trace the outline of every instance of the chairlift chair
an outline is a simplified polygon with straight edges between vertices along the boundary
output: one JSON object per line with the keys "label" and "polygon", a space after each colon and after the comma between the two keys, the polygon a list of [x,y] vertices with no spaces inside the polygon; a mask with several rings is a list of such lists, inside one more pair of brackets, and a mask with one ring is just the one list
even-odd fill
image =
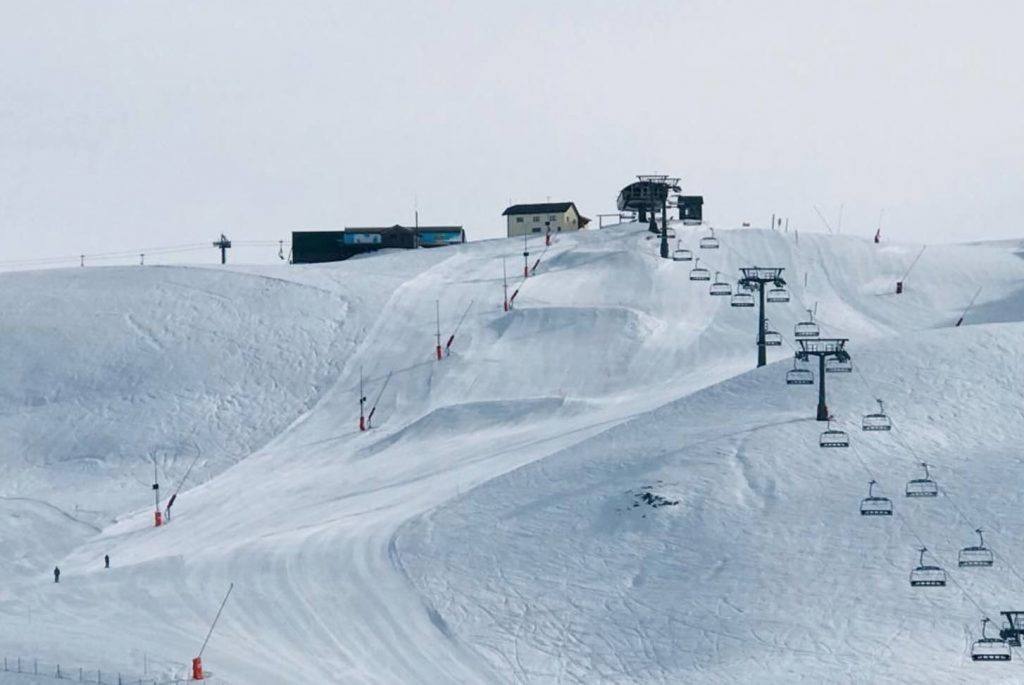
{"label": "chairlift chair", "polygon": [[1010,647],[1021,647],[1022,643],[1021,639],[1024,634],[1024,612],[1020,611],[1001,611],[1000,613],[1006,618],[1007,626],[1001,629],[999,635]]}
{"label": "chairlift chair", "polygon": [[906,484],[906,497],[928,497],[932,498],[938,496],[938,487],[936,482],[930,478],[928,465],[922,462],[921,465],[924,469],[925,477],[911,480]]}
{"label": "chairlift chair", "polygon": [[766,299],[768,303],[786,303],[790,301],[790,297],[788,291],[783,287],[773,287],[767,292]]}
{"label": "chairlift chair", "polygon": [[877,483],[872,479],[869,483],[869,493],[868,497],[862,500],[860,506],[860,514],[863,516],[892,516],[893,510],[892,503],[889,498],[877,496],[873,496],[873,486]]}
{"label": "chairlift chair", "polygon": [[695,267],[690,271],[689,280],[694,281],[710,281],[711,279],[710,272],[705,268],[699,266],[699,257],[695,261]]}
{"label": "chairlift chair", "polygon": [[781,346],[782,342],[781,334],[769,328],[769,320],[765,318],[764,342],[766,346]]}
{"label": "chairlift chair", "polygon": [[796,359],[794,357],[793,368],[786,373],[786,385],[810,385],[814,383],[814,377],[813,373],[810,369],[798,367]]}
{"label": "chairlift chair", "polygon": [[971,649],[971,657],[973,661],[1011,661],[1011,649],[1009,644],[1001,638],[987,637],[986,631],[987,625],[990,621],[987,617],[982,620],[982,637],[974,642]]}
{"label": "chairlift chair", "polygon": [[825,367],[825,373],[851,373],[853,368],[851,359],[840,359],[833,357],[831,357],[826,360]]}
{"label": "chairlift chair", "polygon": [[673,261],[692,261],[693,258],[692,253],[689,249],[681,248],[681,241],[677,242],[677,248],[673,252],[672,257]]}
{"label": "chairlift chair", "polygon": [[978,528],[975,532],[979,535],[979,544],[976,546],[971,546],[961,549],[958,556],[958,566],[962,568],[983,567],[992,567],[994,562],[994,557],[993,552],[984,545],[982,529]]}
{"label": "chairlift chair", "polygon": [[710,287],[709,292],[711,296],[728,296],[732,295],[732,288],[730,283],[720,280],[720,272],[715,272],[715,280]]}
{"label": "chairlift chair", "polygon": [[714,228],[708,228],[712,235],[703,237],[699,240],[699,247],[702,249],[718,249],[720,246],[718,239],[714,235]]}
{"label": "chairlift chair", "polygon": [[737,290],[732,296],[730,305],[733,307],[754,307],[755,305],[754,299],[752,293],[745,291]]}
{"label": "chairlift chair", "polygon": [[947,579],[946,572],[939,566],[925,564],[923,557],[925,552],[927,552],[927,548],[923,547],[919,549],[920,556],[918,566],[913,569],[910,574],[910,585],[913,587],[945,587]]}
{"label": "chairlift chair", "polygon": [[884,411],[883,401],[880,399],[876,399],[879,408],[877,412],[865,414],[863,418],[862,429],[865,431],[890,431],[892,426],[889,418]]}
{"label": "chairlift chair", "polygon": [[828,428],[820,434],[819,441],[819,446],[823,448],[845,448],[849,447],[849,438],[846,432],[839,429],[835,429],[831,427],[831,423],[832,417],[830,416],[828,420]]}
{"label": "chairlift chair", "polygon": [[820,330],[817,323],[815,322],[812,310],[806,310],[808,313],[808,320],[799,322],[794,326],[794,336],[797,338],[817,338],[820,334]]}

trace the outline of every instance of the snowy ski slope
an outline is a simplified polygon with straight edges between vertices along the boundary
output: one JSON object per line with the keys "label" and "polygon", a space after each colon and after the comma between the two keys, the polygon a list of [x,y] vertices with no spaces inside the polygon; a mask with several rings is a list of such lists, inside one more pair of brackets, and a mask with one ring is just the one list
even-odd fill
{"label": "snowy ski slope", "polygon": [[[736,309],[687,277],[692,264],[662,260],[643,226],[628,224],[529,244],[542,263],[506,314],[501,310],[503,256],[510,274],[522,273],[522,242],[500,240],[310,266],[86,269],[0,275],[0,504],[6,524],[0,530],[0,648],[7,653],[140,673],[143,658],[167,675],[184,673],[229,582],[236,588],[203,660],[223,683],[648,682],[1020,682],[1024,660],[978,665],[965,656],[983,613],[1016,608],[1024,560],[1020,550],[1020,349],[1024,263],[1010,243],[928,247],[898,297],[891,292],[921,246],[877,245],[852,237],[720,229],[720,250],[698,250],[699,229],[677,227],[684,245],[733,282],[741,265],[785,266],[793,301],[769,306],[770,322],[786,339],[761,370],[755,366],[756,310]],[[786,387],[794,326],[816,302],[823,335],[849,336],[855,374],[829,376],[829,406],[852,435],[850,450],[818,449],[814,386]],[[948,588],[911,589],[907,581],[921,539],[947,568],[980,525],[998,556],[995,568],[952,572]],[[196,459],[169,526],[151,528],[153,463],[166,497]],[[870,477],[896,502],[893,520],[869,520],[856,514]],[[897,497],[927,460],[943,495],[925,503]],[[372,403],[390,372],[372,431],[357,431],[359,370]],[[889,436],[855,430],[882,396],[897,428]],[[468,309],[448,359],[434,361],[434,301],[442,307],[442,343]],[[982,292],[964,327],[951,328],[979,285]],[[59,586],[49,576],[55,562],[64,570]]]}

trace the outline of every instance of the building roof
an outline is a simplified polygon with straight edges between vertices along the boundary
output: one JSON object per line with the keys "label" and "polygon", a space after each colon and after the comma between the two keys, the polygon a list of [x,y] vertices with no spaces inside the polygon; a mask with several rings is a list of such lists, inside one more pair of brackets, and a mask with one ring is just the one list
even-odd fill
{"label": "building roof", "polygon": [[554,203],[520,204],[511,206],[504,210],[502,216],[532,214],[555,213],[566,212],[571,206],[579,216],[579,212],[573,202],[559,202]]}
{"label": "building roof", "polygon": [[388,227],[346,227],[345,230],[349,232],[360,233],[372,233],[395,232],[403,231],[418,232],[453,231],[464,231],[463,227],[454,225],[448,226],[429,226],[409,227],[396,224]]}

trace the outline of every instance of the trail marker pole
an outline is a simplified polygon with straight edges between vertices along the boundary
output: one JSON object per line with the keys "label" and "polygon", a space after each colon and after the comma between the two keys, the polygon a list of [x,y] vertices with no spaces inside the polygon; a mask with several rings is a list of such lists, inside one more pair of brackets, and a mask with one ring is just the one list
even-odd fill
{"label": "trail marker pole", "polygon": [[528,241],[528,236],[524,234],[524,249],[523,253],[524,261],[523,275],[524,279],[529,277],[529,253],[527,241]]}
{"label": "trail marker pole", "polygon": [[363,384],[363,374],[362,367],[360,367],[359,384],[359,429],[361,432],[367,430],[365,415],[365,404],[367,399],[364,393]]}
{"label": "trail marker pole", "polygon": [[440,328],[439,300],[435,300],[436,308],[436,359],[441,362],[442,359],[441,335]]}
{"label": "trail marker pole", "polygon": [[159,486],[156,460],[154,457],[154,481],[152,487],[154,493],[155,501],[154,524],[155,528],[163,525],[162,514],[159,503],[160,498],[159,493]]}
{"label": "trail marker pole", "polygon": [[229,587],[222,601],[199,652],[197,656],[192,661],[192,680],[204,680],[204,675],[202,661],[202,656],[226,603],[229,596],[233,588],[233,581]]}

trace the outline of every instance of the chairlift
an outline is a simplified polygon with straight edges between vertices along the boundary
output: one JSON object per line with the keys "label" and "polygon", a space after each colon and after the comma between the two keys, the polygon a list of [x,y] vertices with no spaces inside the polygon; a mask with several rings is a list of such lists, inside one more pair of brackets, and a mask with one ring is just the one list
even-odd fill
{"label": "chairlift", "polygon": [[863,418],[862,429],[865,431],[891,431],[891,422],[884,410],[883,401],[880,399],[876,399],[879,408],[877,412],[865,414]]}
{"label": "chairlift", "polygon": [[728,296],[732,295],[732,288],[730,283],[720,280],[720,272],[715,272],[715,280],[710,287],[709,292],[711,296]]}
{"label": "chairlift", "polygon": [[790,301],[790,297],[788,291],[783,287],[773,287],[767,292],[766,299],[768,303],[786,303]]}
{"label": "chairlift", "polygon": [[860,514],[863,516],[892,516],[893,510],[892,501],[888,498],[873,495],[873,487],[876,483],[875,479],[869,482],[869,493],[868,497],[862,500],[860,506]]}
{"label": "chairlift", "polygon": [[840,359],[833,357],[831,357],[826,360],[825,367],[825,373],[851,373],[853,368],[851,359]]}
{"label": "chairlift", "polygon": [[812,310],[808,309],[808,320],[799,322],[794,326],[794,336],[797,338],[817,338],[820,334],[820,330],[817,323],[815,322]]}
{"label": "chairlift", "polygon": [[919,550],[919,564],[910,572],[910,585],[913,587],[945,587],[947,578],[946,573],[940,566],[925,564],[923,558],[927,548],[922,546]]}
{"label": "chairlift", "polygon": [[673,261],[692,261],[693,258],[692,253],[689,249],[681,248],[681,241],[677,241],[677,248],[673,252],[672,257]]}
{"label": "chairlift", "polygon": [[731,307],[754,307],[755,305],[754,299],[752,293],[745,291],[738,290],[731,296]]}
{"label": "chairlift", "polygon": [[994,562],[994,557],[993,552],[984,545],[982,530],[980,528],[975,531],[979,536],[979,544],[976,546],[971,546],[961,549],[958,556],[958,566],[962,568],[969,567],[992,567]]}
{"label": "chairlift", "polygon": [[925,473],[925,478],[914,479],[909,481],[906,486],[906,497],[937,497],[938,493],[938,487],[936,482],[930,478],[929,470],[927,464],[922,462],[921,464]]}
{"label": "chairlift", "polygon": [[1009,644],[1001,638],[991,637],[987,637],[986,631],[987,625],[990,621],[987,617],[982,620],[982,637],[974,642],[971,649],[971,657],[973,661],[1011,661],[1011,649]]}
{"label": "chairlift", "polygon": [[786,385],[810,385],[814,383],[814,377],[813,373],[810,369],[798,367],[795,357],[793,363],[793,369],[786,372]]}
{"label": "chairlift", "polygon": [[849,438],[846,432],[840,429],[831,427],[832,416],[828,417],[828,428],[820,434],[819,441],[819,446],[823,448],[845,448],[849,447]]}
{"label": "chairlift", "polygon": [[711,279],[710,272],[705,268],[699,266],[699,257],[695,261],[695,267],[690,271],[689,280],[694,281],[710,281]]}
{"label": "chairlift", "polygon": [[708,228],[712,235],[703,237],[699,241],[699,247],[702,249],[718,249],[720,246],[718,239],[714,235],[714,228]]}
{"label": "chairlift", "polygon": [[781,334],[769,328],[769,320],[765,318],[764,341],[765,346],[781,346],[782,342]]}

